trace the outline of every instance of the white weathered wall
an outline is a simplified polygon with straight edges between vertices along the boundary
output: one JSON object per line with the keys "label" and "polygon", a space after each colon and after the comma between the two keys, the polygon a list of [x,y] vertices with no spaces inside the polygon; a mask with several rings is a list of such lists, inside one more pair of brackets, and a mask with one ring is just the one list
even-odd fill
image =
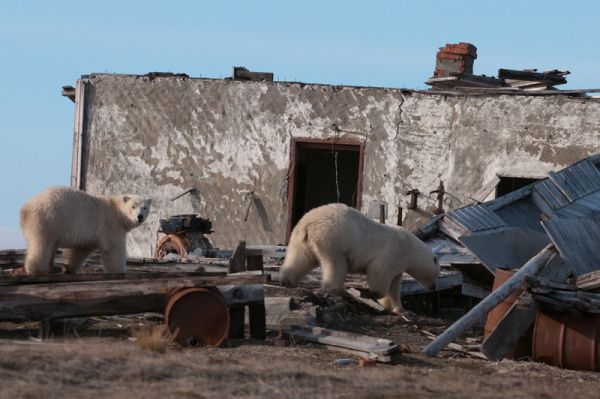
{"label": "white weathered wall", "polygon": [[[153,214],[145,225],[129,234],[130,255],[151,255],[155,241],[159,218],[174,214],[195,212],[212,219],[215,232],[210,238],[218,247],[231,249],[240,238],[252,243],[284,243],[287,220],[286,177],[288,172],[291,137],[348,138],[365,142],[364,181],[362,203],[365,210],[371,201],[382,200],[390,204],[389,221],[395,222],[397,205],[406,205],[408,197],[403,194],[412,187],[429,194],[443,180],[449,193],[445,206],[454,208],[467,203],[469,198],[497,174],[524,177],[539,177],[600,150],[600,102],[554,96],[465,96],[455,97],[393,89],[342,87],[309,84],[244,82],[173,77],[151,79],[143,76],[99,75],[89,77],[84,138],[84,188],[93,193],[136,193],[153,197],[156,201]],[[254,186],[257,197],[263,204],[267,214],[262,216],[252,206],[248,222],[243,222],[247,194]],[[187,196],[173,202],[168,199],[191,187],[198,187],[200,199]],[[434,199],[420,198],[420,205],[433,205]],[[335,124],[342,129],[338,133],[331,126]]]}

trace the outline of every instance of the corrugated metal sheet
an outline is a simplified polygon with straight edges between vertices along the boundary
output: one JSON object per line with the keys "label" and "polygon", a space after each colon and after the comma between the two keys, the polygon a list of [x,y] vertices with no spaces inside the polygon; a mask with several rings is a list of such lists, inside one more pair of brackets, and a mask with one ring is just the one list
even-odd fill
{"label": "corrugated metal sheet", "polygon": [[[450,222],[457,227],[448,233],[443,229],[439,230],[456,239],[478,258],[485,267],[477,269],[482,276],[499,267],[518,268],[543,248],[550,240],[555,243],[562,256],[577,275],[600,270],[600,154],[583,160],[558,172],[550,173],[550,177],[532,185],[483,204],[464,207],[447,213],[439,226]],[[542,219],[548,220],[542,223]]]}
{"label": "corrugated metal sheet", "polygon": [[529,228],[544,234],[544,230],[540,222],[542,212],[535,204],[530,196],[519,199],[508,205],[497,209],[495,212],[508,226],[517,227]]}
{"label": "corrugated metal sheet", "polygon": [[596,191],[571,203],[560,209],[556,211],[556,215],[563,217],[585,217],[592,216],[600,212],[600,191]]}
{"label": "corrugated metal sheet", "polygon": [[550,179],[545,179],[535,185],[532,195],[532,197],[536,205],[548,216],[554,211],[569,203],[570,201]]}
{"label": "corrugated metal sheet", "polygon": [[501,227],[507,226],[505,222],[494,213],[490,211],[485,207],[481,205],[474,205],[450,211],[445,215],[451,219],[451,220],[463,226],[473,232],[486,230]]}
{"label": "corrugated metal sheet", "polygon": [[585,159],[558,172],[550,172],[549,176],[551,180],[557,187],[570,201],[574,201],[580,198],[600,189],[600,173],[593,163],[589,159]]}
{"label": "corrugated metal sheet", "polygon": [[489,231],[476,232],[460,237],[459,241],[464,245],[480,259],[483,264],[493,271],[498,268],[519,268],[535,255],[549,243],[549,239],[547,235],[530,229],[524,228],[507,227]]}
{"label": "corrugated metal sheet", "polygon": [[567,218],[555,216],[542,223],[546,231],[558,249],[561,255],[573,269],[573,273],[577,276],[600,269],[600,220],[598,215],[596,218]]}

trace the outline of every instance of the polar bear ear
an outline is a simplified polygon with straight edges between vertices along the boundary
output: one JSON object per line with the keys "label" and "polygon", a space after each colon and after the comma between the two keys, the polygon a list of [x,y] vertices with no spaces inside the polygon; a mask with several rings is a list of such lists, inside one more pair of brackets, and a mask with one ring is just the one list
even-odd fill
{"label": "polar bear ear", "polygon": [[123,196],[123,200],[125,203],[129,201],[130,197],[128,196]]}

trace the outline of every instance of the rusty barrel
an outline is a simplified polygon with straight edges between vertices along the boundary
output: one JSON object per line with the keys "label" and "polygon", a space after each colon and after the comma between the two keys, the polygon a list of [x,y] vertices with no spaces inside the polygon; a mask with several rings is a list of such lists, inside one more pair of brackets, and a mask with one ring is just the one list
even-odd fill
{"label": "rusty barrel", "polygon": [[219,346],[227,336],[229,327],[229,315],[228,308],[217,288],[183,288],[170,293],[165,310],[165,320],[169,330],[173,333],[177,332],[174,340],[184,346]]}
{"label": "rusty barrel", "polygon": [[[488,337],[521,294],[523,290],[519,289],[512,293],[489,312],[484,327],[484,338]],[[531,347],[533,327],[530,327],[514,346],[506,353],[505,358],[516,359],[526,357],[531,357]],[[513,269],[509,270],[505,269],[496,269],[492,290],[496,290],[517,271]]]}
{"label": "rusty barrel", "polygon": [[534,360],[569,369],[579,370],[600,371],[600,348],[598,337],[600,330],[600,315],[592,314],[579,314],[563,312],[539,311],[534,325],[533,346],[533,356]]}

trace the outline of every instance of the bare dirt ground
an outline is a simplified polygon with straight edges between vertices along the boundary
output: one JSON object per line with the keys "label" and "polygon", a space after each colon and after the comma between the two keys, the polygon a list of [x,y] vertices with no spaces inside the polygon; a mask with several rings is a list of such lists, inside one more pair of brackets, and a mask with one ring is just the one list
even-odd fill
{"label": "bare dirt ground", "polygon": [[[427,333],[439,334],[449,325],[450,321],[414,315],[408,321],[394,315],[376,315],[347,299],[325,298],[318,295],[318,281],[313,281],[295,289],[267,287],[267,296],[292,296],[300,309],[320,308],[321,324],[327,327],[389,339],[399,344],[404,353],[395,364],[383,364],[362,368],[358,364],[358,357],[307,344],[294,343],[282,346],[284,342],[274,333],[265,341],[244,340],[227,343],[219,348],[182,348],[172,343],[164,354],[138,347],[131,336],[131,328],[145,328],[162,323],[159,315],[79,319],[72,322],[65,336],[44,340],[38,340],[38,323],[0,323],[0,398],[201,398],[521,398],[600,397],[600,373],[565,370],[529,361],[512,361],[492,362],[454,351],[442,351],[437,358],[428,358],[418,351],[431,340]],[[481,337],[481,329],[472,329],[459,339],[465,347],[476,346]],[[351,359],[353,363],[343,366],[338,364],[338,359]]]}

